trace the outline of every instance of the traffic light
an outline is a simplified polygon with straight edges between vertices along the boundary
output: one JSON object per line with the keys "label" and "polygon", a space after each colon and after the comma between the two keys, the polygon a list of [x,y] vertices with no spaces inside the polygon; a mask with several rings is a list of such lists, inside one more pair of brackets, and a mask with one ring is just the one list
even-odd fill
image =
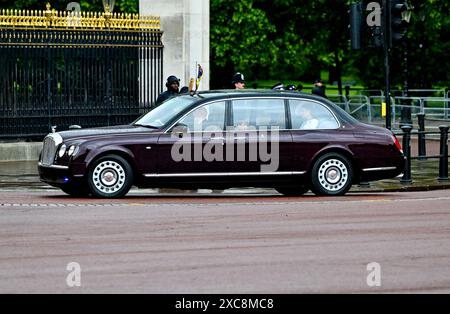
{"label": "traffic light", "polygon": [[389,18],[390,22],[389,29],[389,47],[392,47],[401,42],[404,38],[406,36],[407,28],[411,15],[411,10],[409,6],[407,1],[403,0],[390,0],[389,13]]}

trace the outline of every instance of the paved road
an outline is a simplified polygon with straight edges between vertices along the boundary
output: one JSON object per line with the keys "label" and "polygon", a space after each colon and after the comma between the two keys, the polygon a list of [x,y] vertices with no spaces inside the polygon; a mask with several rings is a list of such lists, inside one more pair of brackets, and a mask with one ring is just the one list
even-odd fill
{"label": "paved road", "polygon": [[[263,293],[425,292],[450,293],[450,190],[400,193],[350,194],[344,197],[317,197],[310,195],[299,198],[287,198],[274,195],[256,196],[201,196],[192,194],[160,197],[136,192],[121,200],[72,199],[56,191],[17,191],[0,192],[0,293]],[[81,269],[80,278],[73,272],[77,268],[65,269],[70,262],[77,262]],[[376,268],[366,269],[371,261],[379,264],[381,273],[376,273]],[[371,284],[381,279],[381,286],[370,287],[367,283],[368,277]],[[67,278],[71,284],[80,279],[80,287],[68,287]]]}

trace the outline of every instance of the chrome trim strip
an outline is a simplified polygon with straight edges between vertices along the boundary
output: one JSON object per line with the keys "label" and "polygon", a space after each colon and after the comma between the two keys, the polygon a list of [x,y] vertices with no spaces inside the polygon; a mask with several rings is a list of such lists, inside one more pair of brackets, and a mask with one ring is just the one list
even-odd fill
{"label": "chrome trim strip", "polygon": [[291,172],[288,171],[284,172],[235,172],[213,173],[182,173],[160,174],[144,174],[145,177],[150,178],[178,177],[194,177],[213,176],[217,177],[224,176],[268,176],[278,175],[276,176],[283,175],[301,175],[306,173],[306,171],[297,171]]}
{"label": "chrome trim strip", "polygon": [[40,162],[38,162],[38,166],[46,168],[60,169],[64,170],[68,170],[69,168],[68,166],[56,165],[45,165]]}
{"label": "chrome trim strip", "polygon": [[395,170],[398,168],[394,167],[379,167],[377,168],[369,168],[361,169],[365,172],[376,171],[384,171]]}

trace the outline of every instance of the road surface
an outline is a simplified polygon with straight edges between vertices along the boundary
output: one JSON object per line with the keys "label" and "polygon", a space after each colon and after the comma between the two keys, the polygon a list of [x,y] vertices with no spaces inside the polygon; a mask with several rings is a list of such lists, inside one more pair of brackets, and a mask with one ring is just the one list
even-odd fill
{"label": "road surface", "polygon": [[450,293],[450,190],[400,193],[351,193],[344,197],[316,197],[311,194],[297,198],[280,197],[275,194],[262,196],[242,195],[213,196],[193,194],[160,196],[136,191],[126,198],[117,200],[81,199],[71,198],[57,191],[14,190],[0,192],[0,293],[225,293],[289,294],[306,293],[373,293],[386,292],[415,293]]}

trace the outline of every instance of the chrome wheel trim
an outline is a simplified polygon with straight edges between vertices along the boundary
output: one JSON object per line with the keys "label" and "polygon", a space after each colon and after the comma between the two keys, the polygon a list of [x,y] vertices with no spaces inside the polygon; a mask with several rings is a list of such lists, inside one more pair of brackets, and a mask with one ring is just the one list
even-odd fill
{"label": "chrome wheel trim", "polygon": [[111,194],[115,193],[121,189],[125,184],[126,178],[126,174],[124,169],[121,164],[115,161],[106,160],[98,164],[94,169],[92,174],[92,178],[93,184],[98,191],[107,194]]}
{"label": "chrome wheel trim", "polygon": [[334,192],[339,190],[345,187],[349,179],[349,175],[347,167],[341,160],[335,159],[328,159],[321,164],[318,171],[318,180],[321,186],[326,190],[330,192]]}

